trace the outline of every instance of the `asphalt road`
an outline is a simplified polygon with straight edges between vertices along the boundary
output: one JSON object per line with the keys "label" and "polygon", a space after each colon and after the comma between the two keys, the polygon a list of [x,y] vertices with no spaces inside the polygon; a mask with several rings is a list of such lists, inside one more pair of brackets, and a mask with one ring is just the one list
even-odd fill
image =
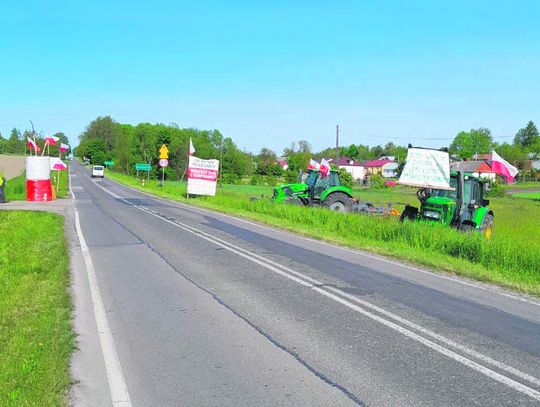
{"label": "asphalt road", "polygon": [[[92,281],[75,272],[74,279],[81,350],[74,359],[73,369],[80,382],[71,398],[76,405],[104,405],[116,400],[116,405],[150,406],[488,406],[540,406],[540,303],[492,287],[416,269],[361,252],[343,249],[216,213],[152,197],[121,186],[107,179],[92,180],[85,168],[73,164],[71,182],[78,222],[84,240],[83,251],[91,259],[107,325],[95,325],[92,312],[96,307],[95,295],[91,296]],[[129,402],[114,394],[116,389],[129,395]],[[82,257],[76,259],[80,270],[84,269]]]}

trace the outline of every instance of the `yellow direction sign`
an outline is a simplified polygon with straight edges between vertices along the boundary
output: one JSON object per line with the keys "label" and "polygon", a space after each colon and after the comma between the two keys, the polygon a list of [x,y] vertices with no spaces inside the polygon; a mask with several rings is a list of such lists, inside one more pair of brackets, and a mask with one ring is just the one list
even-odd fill
{"label": "yellow direction sign", "polygon": [[163,144],[160,149],[159,152],[160,153],[159,158],[162,159],[168,159],[169,157],[169,151],[166,145],[164,144]]}

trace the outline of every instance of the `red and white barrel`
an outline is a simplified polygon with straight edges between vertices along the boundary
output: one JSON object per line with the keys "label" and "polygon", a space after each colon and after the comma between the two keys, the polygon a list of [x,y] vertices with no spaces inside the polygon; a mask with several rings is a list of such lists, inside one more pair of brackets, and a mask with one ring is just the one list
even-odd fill
{"label": "red and white barrel", "polygon": [[50,170],[49,157],[30,156],[26,158],[26,177],[27,201],[51,201],[53,198],[50,177]]}

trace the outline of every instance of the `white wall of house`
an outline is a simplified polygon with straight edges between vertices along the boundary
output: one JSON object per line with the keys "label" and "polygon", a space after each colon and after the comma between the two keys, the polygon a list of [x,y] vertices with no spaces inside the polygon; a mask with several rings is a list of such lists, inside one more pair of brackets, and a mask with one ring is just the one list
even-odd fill
{"label": "white wall of house", "polygon": [[339,167],[344,169],[351,174],[352,178],[356,181],[365,179],[366,171],[365,167],[361,166],[341,166]]}
{"label": "white wall of house", "polygon": [[392,162],[392,163],[385,164],[382,168],[382,176],[386,178],[392,178],[397,176],[397,170],[399,165],[396,163]]}

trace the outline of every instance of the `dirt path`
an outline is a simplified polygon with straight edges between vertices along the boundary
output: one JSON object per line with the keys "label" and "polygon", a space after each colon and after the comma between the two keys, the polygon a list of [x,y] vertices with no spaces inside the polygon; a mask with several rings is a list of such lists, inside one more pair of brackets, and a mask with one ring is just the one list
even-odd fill
{"label": "dirt path", "polygon": [[19,175],[23,173],[25,169],[25,156],[0,155],[0,174],[4,173],[4,175],[8,180]]}

